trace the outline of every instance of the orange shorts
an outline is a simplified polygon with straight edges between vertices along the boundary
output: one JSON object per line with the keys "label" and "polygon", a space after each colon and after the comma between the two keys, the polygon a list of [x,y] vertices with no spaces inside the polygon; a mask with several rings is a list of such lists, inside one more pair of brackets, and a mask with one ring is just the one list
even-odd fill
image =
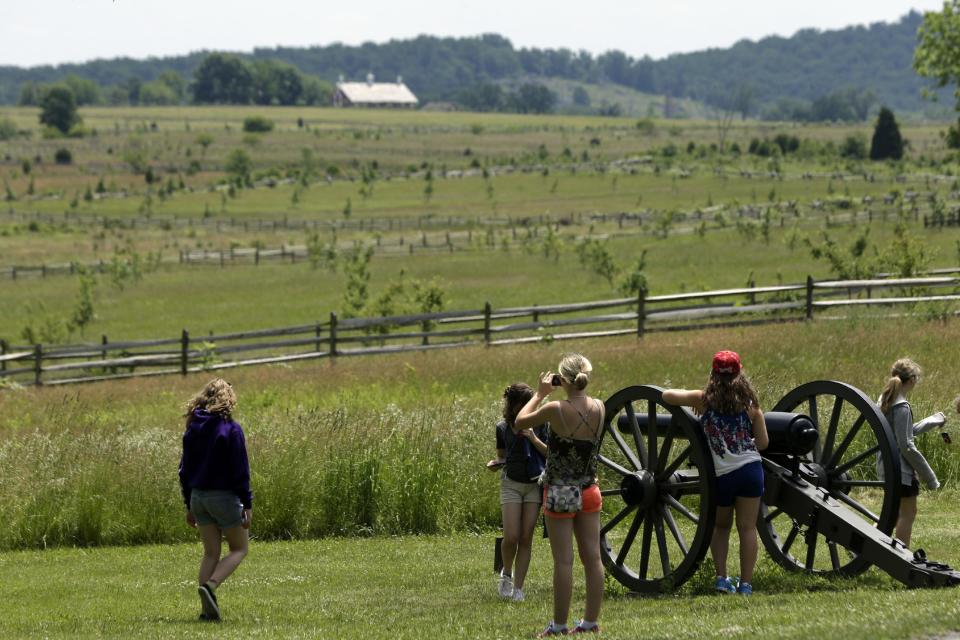
{"label": "orange shorts", "polygon": [[[582,490],[582,506],[581,511],[574,513],[559,513],[543,508],[544,515],[551,518],[564,519],[574,518],[577,513],[594,513],[599,512],[602,508],[602,496],[598,485],[594,484]],[[543,504],[546,504],[546,487],[543,488]]]}

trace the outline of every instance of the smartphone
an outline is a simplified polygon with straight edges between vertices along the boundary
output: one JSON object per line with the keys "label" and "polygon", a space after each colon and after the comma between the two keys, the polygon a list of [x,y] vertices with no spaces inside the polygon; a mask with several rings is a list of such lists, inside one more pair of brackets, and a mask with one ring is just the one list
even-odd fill
{"label": "smartphone", "polygon": [[941,432],[941,436],[945,444],[952,444],[952,440],[949,433],[947,432]]}
{"label": "smartphone", "polygon": [[561,376],[558,374],[554,374],[551,379],[551,384],[552,386],[557,387],[561,386]]}

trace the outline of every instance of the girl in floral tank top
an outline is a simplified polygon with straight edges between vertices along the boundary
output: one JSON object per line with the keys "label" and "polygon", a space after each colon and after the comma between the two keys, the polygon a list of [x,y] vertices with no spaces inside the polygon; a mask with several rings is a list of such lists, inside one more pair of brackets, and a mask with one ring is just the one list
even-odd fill
{"label": "girl in floral tank top", "polygon": [[[762,461],[759,452],[769,444],[765,422],[756,394],[749,381],[741,372],[742,366],[739,356],[733,351],[721,351],[714,355],[710,377],[705,389],[692,391],[675,389],[664,391],[662,400],[669,404],[692,407],[698,415],[709,445],[715,468],[717,501],[716,522],[711,542],[711,551],[717,573],[715,588],[720,593],[737,593],[748,595],[752,593],[752,576],[758,553],[756,524],[764,483]],[[741,549],[741,579],[730,579],[726,572],[729,537],[735,514]]]}

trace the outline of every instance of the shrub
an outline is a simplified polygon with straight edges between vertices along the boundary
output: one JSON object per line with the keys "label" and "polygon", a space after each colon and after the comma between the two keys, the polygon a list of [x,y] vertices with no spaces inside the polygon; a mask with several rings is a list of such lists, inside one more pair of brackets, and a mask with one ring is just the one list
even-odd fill
{"label": "shrub", "polygon": [[243,129],[245,132],[258,133],[265,133],[273,130],[274,126],[274,122],[271,120],[262,116],[251,116],[244,119],[243,124]]}
{"label": "shrub", "polygon": [[57,164],[64,165],[68,165],[72,163],[72,154],[70,150],[66,148],[61,148],[56,151],[54,155],[54,159]]}
{"label": "shrub", "polygon": [[9,118],[0,118],[0,141],[12,140],[17,135],[18,131],[14,122]]}

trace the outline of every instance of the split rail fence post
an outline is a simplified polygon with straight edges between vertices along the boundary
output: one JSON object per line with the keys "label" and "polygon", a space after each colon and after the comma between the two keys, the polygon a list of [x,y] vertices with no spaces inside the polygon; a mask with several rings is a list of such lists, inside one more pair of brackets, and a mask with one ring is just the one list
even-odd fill
{"label": "split rail fence post", "polygon": [[42,385],[42,344],[36,344],[34,348],[34,362],[35,384],[38,385]]}
{"label": "split rail fence post", "polygon": [[335,312],[330,312],[330,355],[334,358],[338,355],[337,350],[337,316]]}
{"label": "split rail fence post", "polygon": [[490,303],[486,301],[484,309],[484,324],[483,328],[484,334],[484,341],[486,346],[489,346],[491,341],[491,320],[492,308]]}
{"label": "split rail fence post", "polygon": [[183,376],[187,376],[189,349],[189,331],[183,328],[181,338],[181,373]]}
{"label": "split rail fence post", "polygon": [[814,281],[813,277],[808,275],[806,285],[806,320],[813,320],[813,303]]}
{"label": "split rail fence post", "polygon": [[[0,340],[0,356],[5,356],[8,351],[8,345],[6,340]],[[6,360],[0,360],[0,371],[6,371],[7,367]]]}
{"label": "split rail fence post", "polygon": [[316,338],[315,349],[317,352],[321,352],[321,340],[322,326],[320,322],[317,322],[315,330],[316,334]]}
{"label": "split rail fence post", "polygon": [[106,361],[107,357],[107,351],[108,339],[105,334],[101,336],[101,343],[102,347],[101,352],[101,359]]}
{"label": "split rail fence post", "polygon": [[637,338],[640,339],[643,337],[645,330],[645,305],[646,291],[642,287],[638,292],[637,303]]}

